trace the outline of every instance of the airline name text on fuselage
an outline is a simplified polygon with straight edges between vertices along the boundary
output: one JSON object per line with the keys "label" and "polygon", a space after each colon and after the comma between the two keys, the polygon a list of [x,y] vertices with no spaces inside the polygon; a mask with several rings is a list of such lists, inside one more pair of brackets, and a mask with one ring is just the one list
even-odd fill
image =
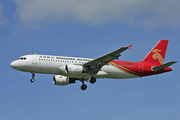
{"label": "airline name text on fuselage", "polygon": [[42,58],[47,59],[51,59],[64,60],[69,60],[82,61],[91,61],[93,59],[80,58],[67,57],[57,56],[41,56],[43,55],[39,56],[40,59],[44,59]]}

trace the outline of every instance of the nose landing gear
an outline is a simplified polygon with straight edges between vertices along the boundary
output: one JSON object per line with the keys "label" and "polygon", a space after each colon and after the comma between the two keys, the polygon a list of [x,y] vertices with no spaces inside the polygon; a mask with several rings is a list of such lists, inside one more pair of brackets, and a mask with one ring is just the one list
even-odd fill
{"label": "nose landing gear", "polygon": [[29,81],[32,83],[35,81],[34,76],[35,78],[35,74],[36,73],[32,72],[32,79]]}

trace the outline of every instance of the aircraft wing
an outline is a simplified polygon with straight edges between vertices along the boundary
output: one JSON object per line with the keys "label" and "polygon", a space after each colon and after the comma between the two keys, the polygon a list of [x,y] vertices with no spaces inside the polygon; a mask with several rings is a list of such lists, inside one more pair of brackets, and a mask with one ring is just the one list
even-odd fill
{"label": "aircraft wing", "polygon": [[129,48],[130,50],[132,45],[129,46],[125,47],[122,47],[112,52],[100,57],[88,62],[83,65],[83,67],[87,73],[97,74],[102,67],[102,66],[107,65],[108,65],[108,63],[115,59],[119,59],[117,58],[122,55],[119,54]]}

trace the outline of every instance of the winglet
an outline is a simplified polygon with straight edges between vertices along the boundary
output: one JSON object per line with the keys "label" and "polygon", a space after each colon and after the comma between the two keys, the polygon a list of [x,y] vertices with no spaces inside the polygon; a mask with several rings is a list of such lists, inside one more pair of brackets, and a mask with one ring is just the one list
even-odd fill
{"label": "winglet", "polygon": [[131,46],[133,45],[129,45],[129,46],[126,47],[131,50]]}

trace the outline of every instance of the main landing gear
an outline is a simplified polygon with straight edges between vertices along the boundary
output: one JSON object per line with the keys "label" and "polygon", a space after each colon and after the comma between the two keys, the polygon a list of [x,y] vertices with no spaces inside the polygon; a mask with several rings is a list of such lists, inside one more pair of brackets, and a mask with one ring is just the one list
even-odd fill
{"label": "main landing gear", "polygon": [[[83,83],[81,87],[81,90],[83,90],[87,89],[87,85],[85,83],[84,85],[84,80],[81,82]],[[90,80],[90,83],[93,84],[96,82],[96,78],[92,77]]]}
{"label": "main landing gear", "polygon": [[29,81],[33,83],[35,81],[34,76],[35,78],[35,74],[36,73],[32,72],[32,79]]}
{"label": "main landing gear", "polygon": [[83,83],[81,87],[82,90],[84,90],[88,87],[86,86],[88,85],[84,84],[84,80]]}

